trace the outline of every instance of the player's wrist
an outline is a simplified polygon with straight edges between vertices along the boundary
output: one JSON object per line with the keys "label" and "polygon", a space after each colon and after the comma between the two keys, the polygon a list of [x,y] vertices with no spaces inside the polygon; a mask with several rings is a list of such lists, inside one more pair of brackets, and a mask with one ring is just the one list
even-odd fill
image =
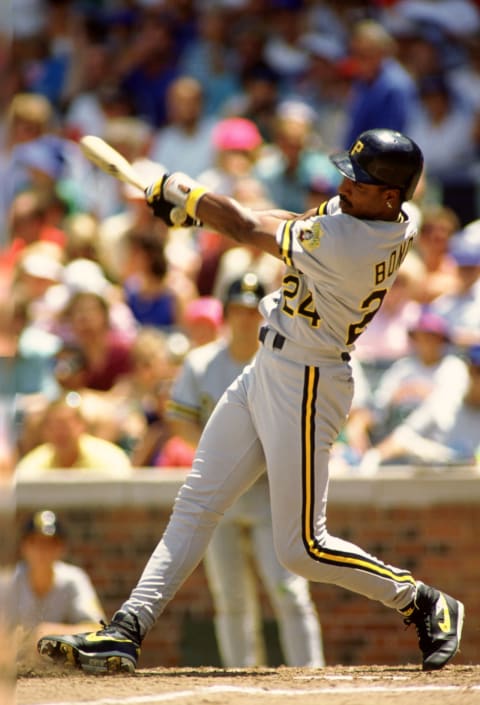
{"label": "player's wrist", "polygon": [[166,178],[163,182],[163,196],[171,203],[184,209],[189,216],[195,219],[197,216],[197,209],[198,203],[203,196],[210,190],[187,175],[180,172],[175,172]]}
{"label": "player's wrist", "polygon": [[169,175],[167,172],[160,179],[149,186],[145,189],[145,195],[147,203],[153,211],[154,215],[162,220],[170,227],[190,227],[196,223],[193,218],[188,217],[185,209],[180,206],[173,204],[165,198],[164,191],[164,184]]}

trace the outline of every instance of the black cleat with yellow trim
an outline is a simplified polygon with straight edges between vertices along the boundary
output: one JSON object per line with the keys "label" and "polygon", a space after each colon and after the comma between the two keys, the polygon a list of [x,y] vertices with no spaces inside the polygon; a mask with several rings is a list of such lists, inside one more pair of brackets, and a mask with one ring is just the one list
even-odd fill
{"label": "black cleat with yellow trim", "polygon": [[37,646],[39,653],[54,662],[69,667],[78,668],[88,673],[97,674],[124,672],[133,673],[140,653],[141,640],[138,619],[134,614],[123,612],[117,612],[114,616],[111,623],[97,632],[60,636],[45,636],[40,639]]}
{"label": "black cleat with yellow trim", "polygon": [[414,624],[417,631],[420,649],[422,653],[422,665],[424,671],[438,670],[450,661],[457,652],[460,644],[464,615],[464,607],[462,603],[446,594],[417,581],[417,591],[414,604],[408,609],[401,611],[404,617],[404,621],[406,625]]}

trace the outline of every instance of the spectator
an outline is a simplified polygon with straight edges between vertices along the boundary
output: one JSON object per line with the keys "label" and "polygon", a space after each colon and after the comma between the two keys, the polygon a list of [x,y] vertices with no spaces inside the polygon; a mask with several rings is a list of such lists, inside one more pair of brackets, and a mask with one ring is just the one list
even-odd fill
{"label": "spectator", "polygon": [[[304,212],[307,207],[311,182],[305,173],[311,166],[310,161],[321,154],[318,137],[315,131],[315,113],[306,104],[294,101],[288,101],[279,106],[276,114],[275,129],[272,143],[263,151],[256,166],[255,173],[264,185],[272,202],[286,209],[296,213]],[[339,183],[338,176],[333,177],[334,167],[330,164],[328,171],[330,178],[335,178],[335,184]],[[320,181],[322,175],[318,160],[315,167]],[[327,169],[324,164],[323,168],[324,174]],[[323,155],[327,162],[327,156]]]}
{"label": "spectator", "polygon": [[432,204],[421,207],[420,212],[420,225],[418,235],[414,247],[407,255],[406,261],[417,274],[417,280],[418,284],[413,293],[414,298],[422,304],[429,304],[442,294],[452,293],[458,286],[457,265],[450,252],[450,240],[460,227],[460,222],[455,212],[451,209],[440,204]]}
{"label": "spectator", "polygon": [[106,391],[110,390],[119,377],[129,373],[131,369],[130,349],[131,345],[129,339],[121,335],[112,327],[110,317],[110,306],[107,300],[102,295],[89,291],[77,291],[71,298],[61,316],[63,323],[68,327],[64,335],[81,348],[87,361],[87,373],[86,386],[101,391]]}
{"label": "spectator", "polygon": [[380,379],[375,392],[373,402],[376,417],[375,426],[372,430],[373,436],[377,441],[389,434],[429,397],[439,389],[461,389],[465,387],[467,374],[464,362],[455,354],[449,351],[448,347],[450,340],[449,328],[444,319],[432,312],[425,310],[409,328],[409,335],[411,342],[411,354],[393,362]]}
{"label": "spectator", "polygon": [[81,399],[78,393],[69,393],[63,397],[52,401],[45,411],[42,422],[42,443],[19,459],[16,469],[16,478],[41,476],[43,472],[58,469],[73,469],[104,473],[118,478],[129,476],[130,462],[124,451],[115,444],[87,433],[87,427],[81,409]]}
{"label": "spectator", "polygon": [[463,225],[477,217],[476,202],[476,181],[475,170],[477,145],[475,136],[476,120],[475,112],[458,98],[444,75],[434,75],[423,78],[419,84],[420,104],[418,110],[411,112],[405,130],[420,147],[424,154],[427,177],[440,191],[440,198],[443,204],[452,208],[458,213]]}
{"label": "spectator", "polygon": [[449,385],[431,396],[399,426],[388,436],[366,454],[362,462],[363,472],[375,472],[380,463],[401,457],[407,462],[446,466],[454,464],[477,465],[480,452],[480,345],[474,345],[469,348],[467,355],[469,373],[467,387],[453,388]]}
{"label": "spectator", "polygon": [[75,35],[75,61],[70,63],[62,98],[64,114],[64,131],[73,139],[78,139],[86,134],[94,134],[104,138],[107,124],[109,119],[122,116],[127,117],[132,115],[132,107],[128,95],[118,87],[115,77],[115,50],[113,45],[93,31],[88,31],[88,20]]}
{"label": "spectator", "polygon": [[218,189],[223,195],[232,195],[239,180],[247,177],[252,176],[262,143],[262,138],[256,126],[252,121],[240,117],[224,118],[216,124],[211,135],[211,141],[214,157],[214,161],[211,167],[200,174],[199,178],[211,188]]}
{"label": "spectator", "polygon": [[343,69],[343,61],[346,51],[342,41],[333,34],[327,34],[324,30],[320,32],[309,32],[301,37],[301,44],[305,49],[309,58],[307,70],[295,87],[294,96],[305,102],[315,111],[316,117],[315,127],[320,137],[323,148],[329,151],[335,150],[341,144],[346,127],[346,104],[351,82],[348,72]]}
{"label": "spectator", "polygon": [[308,68],[308,55],[300,40],[304,29],[303,0],[291,0],[287,2],[270,2],[269,7],[270,12],[265,16],[270,26],[264,49],[263,56],[267,65],[279,78],[279,90],[281,98],[288,96],[298,81]]}
{"label": "spectator", "polygon": [[45,242],[55,244],[63,251],[65,246],[66,236],[64,232],[47,224],[47,211],[45,199],[38,189],[28,189],[18,194],[13,200],[9,209],[7,222],[8,226],[5,237],[5,248],[0,249],[0,265],[5,276],[12,277],[16,265],[23,250],[30,245],[40,242]]}
{"label": "spectator", "polygon": [[[324,662],[320,634],[314,606],[310,599],[307,581],[286,571],[275,559],[266,474],[259,468],[261,476],[249,491],[227,512],[217,528],[206,554],[205,564],[216,611],[215,621],[217,641],[223,665],[227,667],[243,667],[256,665],[254,628],[249,601],[249,575],[248,564],[242,544],[243,531],[247,528],[254,558],[276,614],[285,661],[290,665],[322,666]],[[257,277],[251,271],[231,284],[225,299],[225,317],[228,327],[228,336],[195,349],[189,354],[172,390],[169,415],[173,431],[195,448],[203,429],[219,398],[254,355],[258,346],[258,331],[261,318],[256,306],[266,292]]]}
{"label": "spectator", "polygon": [[40,404],[54,397],[56,387],[51,365],[54,356],[61,344],[59,338],[31,325],[29,301],[16,294],[9,302],[2,303],[1,318],[1,325],[3,337],[0,359],[0,398],[10,401],[9,406],[12,417],[12,443],[16,450],[20,450],[21,432],[25,417]]}
{"label": "spectator", "polygon": [[420,306],[412,297],[418,286],[417,278],[404,266],[400,268],[396,279],[388,293],[384,298],[380,309],[356,343],[356,355],[361,362],[369,380],[373,393],[375,390],[380,376],[395,360],[410,353],[411,349],[411,343],[408,332],[411,325],[419,316]]}
{"label": "spectator", "polygon": [[222,331],[223,321],[223,309],[221,301],[215,297],[205,296],[200,296],[187,304],[183,320],[183,329],[189,341],[192,348],[212,342],[218,338]]}
{"label": "spectator", "polygon": [[[157,235],[159,240],[163,241],[168,237],[168,227],[161,221],[157,224],[145,202],[143,192],[128,184],[122,184],[119,189],[118,196],[118,207],[114,213],[100,220],[98,235],[98,246],[99,262],[110,280],[118,283],[122,281],[127,260],[127,241],[128,235],[137,232],[149,232]],[[158,179],[165,171],[165,167],[144,158],[139,158],[132,161],[132,165],[142,179],[148,182],[153,179]]]}
{"label": "spectator", "polygon": [[[224,300],[229,286],[233,280],[240,278],[248,271],[255,273],[265,286],[268,292],[272,291],[279,285],[285,270],[283,262],[258,248],[253,245],[239,245],[230,246],[221,253],[215,275],[212,293],[217,299]],[[248,178],[239,180],[235,190],[232,195],[241,203],[248,207],[260,209],[272,206],[258,180]]]}
{"label": "spectator", "polygon": [[53,125],[53,106],[47,98],[41,95],[33,93],[16,93],[7,107],[2,149],[0,153],[0,181],[1,185],[0,206],[0,214],[5,216],[13,199],[25,185],[27,177],[24,169],[14,167],[13,154],[16,147],[36,140],[47,133]]}
{"label": "spectator", "polygon": [[180,67],[184,75],[192,77],[199,81],[204,92],[204,115],[216,116],[222,113],[224,103],[239,91],[239,80],[234,68],[234,52],[230,44],[230,30],[231,12],[228,8],[217,5],[213,7],[207,7],[199,13],[198,22],[198,36],[192,40],[180,57]]}
{"label": "spectator", "polygon": [[365,20],[353,25],[350,37],[350,50],[356,76],[352,86],[351,97],[346,111],[349,117],[344,141],[344,145],[349,148],[357,135],[366,130],[377,128],[387,128],[404,131],[411,112],[416,104],[416,87],[413,80],[395,57],[395,42],[392,36],[378,23],[372,20]]}
{"label": "spectator", "polygon": [[74,633],[79,629],[85,630],[96,629],[105,615],[89,575],[82,568],[62,560],[67,548],[67,538],[65,526],[51,510],[41,510],[31,515],[21,529],[19,548],[20,557],[12,572],[4,572],[0,579],[1,602],[8,622],[8,628],[15,632],[18,647],[17,660],[32,663],[36,654],[36,641],[53,629],[60,629],[68,633]]}
{"label": "spectator", "polygon": [[347,420],[333,447],[332,468],[340,472],[350,470],[352,466],[357,466],[364,454],[371,446],[370,430],[372,423],[372,392],[369,381],[362,364],[356,357],[352,356],[351,363],[352,375],[354,382],[354,393],[350,412]]}
{"label": "spectator", "polygon": [[170,18],[161,5],[142,8],[136,30],[128,46],[117,58],[115,69],[121,88],[130,96],[135,114],[154,128],[162,127],[167,122],[166,95],[169,85],[178,77],[177,56],[174,28]]}
{"label": "spectator", "polygon": [[66,258],[69,262],[79,259],[88,259],[98,263],[99,259],[98,245],[99,237],[98,231],[99,227],[98,218],[92,214],[87,212],[79,212],[67,216],[64,221],[63,225],[67,238],[65,253]]}
{"label": "spectator", "polygon": [[[160,464],[159,457],[172,435],[164,416],[165,407],[173,380],[176,375],[178,367],[171,350],[168,335],[154,327],[145,327],[140,330],[132,347],[132,373],[117,384],[111,394],[123,419],[122,430],[123,446],[128,448],[133,467],[156,466]],[[187,462],[181,466],[190,465],[190,453]]]}
{"label": "spectator", "polygon": [[461,232],[450,240],[450,253],[456,262],[458,269],[457,279],[458,283],[454,291],[439,296],[432,304],[433,309],[446,320],[451,328],[453,340],[456,346],[465,347],[480,342],[480,242],[471,241]]}
{"label": "spectator", "polygon": [[223,112],[228,116],[240,116],[250,120],[255,123],[265,142],[270,141],[272,134],[271,130],[273,117],[280,98],[279,76],[266,62],[264,54],[268,33],[265,17],[258,17],[254,19],[249,15],[235,25],[232,34],[232,41],[235,57],[235,72],[239,79],[240,87],[238,94],[225,103]]}
{"label": "spectator", "polygon": [[190,170],[193,174],[198,175],[211,166],[214,157],[211,137],[213,128],[217,120],[213,117],[204,115],[204,92],[201,83],[193,77],[183,76],[173,80],[167,90],[166,99],[167,124],[156,131],[149,153],[152,160],[164,164],[168,172]]}
{"label": "spectator", "polygon": [[127,239],[127,247],[126,268],[123,285],[125,300],[132,312],[139,326],[154,326],[167,331],[180,327],[183,315],[183,302],[179,295],[170,285],[168,279],[168,263],[166,258],[164,245],[154,234],[147,231],[142,233],[138,231],[129,235]]}
{"label": "spectator", "polygon": [[304,156],[301,162],[299,173],[300,184],[305,188],[306,195],[305,200],[305,205],[306,209],[318,207],[318,204],[330,199],[336,192],[339,183],[338,172],[334,169],[332,164],[328,157],[324,152],[320,151],[312,151]]}
{"label": "spectator", "polygon": [[[135,163],[146,158],[151,142],[153,130],[147,121],[135,115],[127,116],[110,117],[106,122],[103,136],[106,142],[116,149],[131,163]],[[85,187],[88,191],[88,210],[102,221],[128,210],[128,202],[125,198],[125,188],[121,182],[102,171],[90,165],[91,169],[86,181]]]}
{"label": "spectator", "polygon": [[42,442],[42,423],[46,407],[52,399],[62,398],[72,392],[76,392],[81,400],[82,414],[90,434],[94,436],[120,445],[122,441],[121,429],[123,420],[115,399],[110,393],[90,389],[85,386],[88,374],[87,361],[81,349],[74,344],[64,343],[57,351],[52,361],[53,373],[55,377],[56,385],[55,393],[50,398],[44,395],[34,404],[28,404],[22,419],[18,444],[20,454],[24,455]]}

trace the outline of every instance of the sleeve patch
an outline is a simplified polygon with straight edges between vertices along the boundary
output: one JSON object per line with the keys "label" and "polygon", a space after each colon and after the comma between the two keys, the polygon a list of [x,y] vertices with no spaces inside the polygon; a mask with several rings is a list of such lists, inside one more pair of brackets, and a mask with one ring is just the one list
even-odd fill
{"label": "sleeve patch", "polygon": [[318,247],[324,233],[319,219],[315,219],[314,221],[307,222],[303,221],[298,223],[299,227],[297,238],[302,248],[308,251],[312,251]]}

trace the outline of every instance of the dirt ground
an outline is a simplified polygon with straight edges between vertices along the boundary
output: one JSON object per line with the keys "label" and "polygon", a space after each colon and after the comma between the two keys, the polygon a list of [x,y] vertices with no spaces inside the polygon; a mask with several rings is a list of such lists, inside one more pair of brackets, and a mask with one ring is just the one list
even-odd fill
{"label": "dirt ground", "polygon": [[260,668],[248,670],[201,668],[170,668],[140,669],[133,675],[96,676],[41,667],[18,674],[16,696],[9,700],[8,693],[0,694],[0,705],[82,705],[155,705],[168,702],[183,705],[289,705],[349,705],[420,705],[480,704],[480,666],[449,665],[439,672],[423,673],[416,664],[398,667],[381,666],[355,667],[329,667],[322,669],[288,668]]}

